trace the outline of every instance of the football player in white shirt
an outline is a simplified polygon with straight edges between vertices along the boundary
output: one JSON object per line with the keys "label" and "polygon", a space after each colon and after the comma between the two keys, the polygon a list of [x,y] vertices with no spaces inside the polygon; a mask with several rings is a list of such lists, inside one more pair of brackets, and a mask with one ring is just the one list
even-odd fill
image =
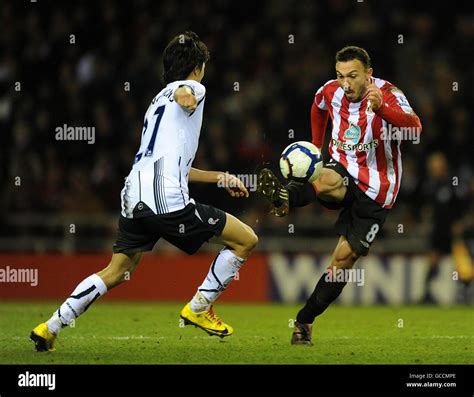
{"label": "football player in white shirt", "polygon": [[244,185],[238,178],[222,172],[199,170],[191,167],[198,146],[205,96],[205,87],[201,84],[209,54],[206,46],[194,32],[185,32],[171,40],[163,54],[165,88],[153,99],[145,115],[141,144],[130,173],[127,177],[121,195],[122,206],[117,237],[110,262],[107,267],[83,280],[49,320],[33,329],[31,336],[37,351],[53,351],[58,332],[87,310],[95,300],[127,279],[137,267],[144,252],[150,251],[159,239],[163,238],[188,254],[194,254],[203,243],[211,240],[224,246],[212,263],[208,274],[189,303],[182,309],[181,316],[185,324],[194,324],[209,334],[224,337],[233,334],[233,328],[221,320],[213,311],[213,303],[234,278],[257,244],[258,238],[251,228],[233,216],[213,207],[198,203],[189,197],[188,182],[220,183],[234,197],[248,197],[249,193]]}

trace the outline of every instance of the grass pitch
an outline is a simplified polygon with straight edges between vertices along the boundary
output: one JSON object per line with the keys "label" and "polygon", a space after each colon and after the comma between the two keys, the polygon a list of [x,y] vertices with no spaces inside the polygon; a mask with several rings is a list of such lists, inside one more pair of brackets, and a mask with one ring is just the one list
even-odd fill
{"label": "grass pitch", "polygon": [[223,339],[209,336],[201,330],[191,326],[181,327],[179,313],[184,303],[118,303],[98,302],[76,322],[75,327],[63,330],[57,342],[57,351],[52,353],[37,353],[28,337],[32,328],[49,317],[60,302],[13,302],[0,304],[0,364],[259,364],[453,364],[474,362],[473,344],[474,340],[474,316],[471,306],[446,308],[413,306],[407,307],[350,307],[332,306],[315,323],[312,347],[290,346],[291,322],[300,306],[268,304],[216,304],[216,313],[235,328],[234,335]]}

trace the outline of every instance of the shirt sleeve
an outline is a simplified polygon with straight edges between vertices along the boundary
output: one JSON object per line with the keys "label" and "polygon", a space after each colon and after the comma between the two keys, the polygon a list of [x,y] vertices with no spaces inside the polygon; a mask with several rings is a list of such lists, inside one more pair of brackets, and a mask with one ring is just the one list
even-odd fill
{"label": "shirt sleeve", "polygon": [[311,112],[312,143],[320,149],[323,145],[325,133],[328,121],[329,115],[323,94],[323,86],[315,93],[315,98],[312,105]]}
{"label": "shirt sleeve", "polygon": [[422,126],[419,117],[415,114],[403,92],[392,85],[390,88],[383,90],[383,100],[382,105],[375,113],[391,124],[398,127],[417,127],[421,133]]}
{"label": "shirt sleeve", "polygon": [[194,80],[186,80],[178,82],[180,83],[174,88],[176,89],[182,86],[186,86],[190,88],[198,103],[205,97],[206,91],[205,86],[198,82]]}
{"label": "shirt sleeve", "polygon": [[385,98],[390,106],[395,107],[400,110],[406,113],[414,113],[414,112],[407,99],[403,92],[394,86],[393,86],[386,91]]}
{"label": "shirt sleeve", "polygon": [[319,109],[323,110],[327,110],[327,106],[326,105],[324,96],[323,92],[324,86],[323,86],[319,88],[315,95],[314,102],[314,103]]}

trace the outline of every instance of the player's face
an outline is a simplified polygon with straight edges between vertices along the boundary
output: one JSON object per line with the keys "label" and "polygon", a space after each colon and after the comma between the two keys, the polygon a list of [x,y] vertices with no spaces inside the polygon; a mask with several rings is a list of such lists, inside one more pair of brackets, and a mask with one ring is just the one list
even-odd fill
{"label": "player's face", "polygon": [[346,98],[350,102],[359,102],[362,98],[366,91],[367,87],[370,83],[370,79],[372,75],[372,68],[365,68],[364,64],[359,59],[356,59],[344,62],[336,62],[336,74],[340,87],[344,89]]}

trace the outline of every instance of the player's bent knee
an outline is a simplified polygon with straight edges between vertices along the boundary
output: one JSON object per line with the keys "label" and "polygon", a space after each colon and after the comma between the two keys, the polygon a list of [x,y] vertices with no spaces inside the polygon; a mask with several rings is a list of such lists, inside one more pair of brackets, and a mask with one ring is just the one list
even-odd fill
{"label": "player's bent knee", "polygon": [[129,280],[133,272],[134,272],[140,261],[143,253],[139,253],[130,256],[122,254],[114,254],[108,266],[97,274],[101,277],[109,289],[123,282],[124,281]]}
{"label": "player's bent knee", "polygon": [[250,252],[251,251],[257,246],[259,239],[258,241],[258,237],[254,231],[250,227],[249,236],[248,234],[247,248]]}
{"label": "player's bent knee", "polygon": [[258,243],[258,237],[252,228],[228,213],[227,223],[221,236],[216,241],[225,245],[233,251],[234,251],[237,256],[246,259]]}
{"label": "player's bent knee", "polygon": [[244,235],[243,234],[241,240],[235,245],[234,249],[237,255],[241,257],[246,259],[254,249],[258,243],[258,238],[254,231],[249,226]]}
{"label": "player's bent knee", "polygon": [[320,174],[315,183],[319,193],[322,194],[327,194],[338,188],[342,186],[343,182],[341,175],[334,171],[330,169],[323,168]]}

